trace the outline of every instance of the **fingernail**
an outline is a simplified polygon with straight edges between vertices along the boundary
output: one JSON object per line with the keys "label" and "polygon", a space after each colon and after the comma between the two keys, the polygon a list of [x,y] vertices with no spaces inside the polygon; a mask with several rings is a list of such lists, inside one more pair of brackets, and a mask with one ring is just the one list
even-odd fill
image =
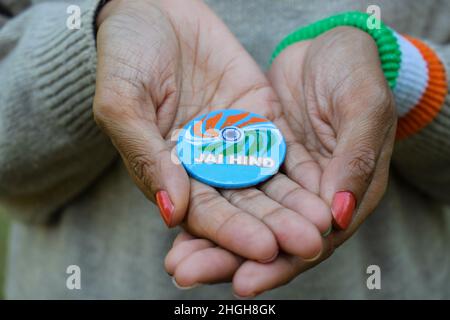
{"label": "fingernail", "polygon": [[313,262],[319,259],[322,255],[322,250],[324,249],[321,249],[319,253],[315,256],[311,258],[302,258],[302,261],[307,262]]}
{"label": "fingernail", "polygon": [[161,216],[166,224],[169,228],[171,225],[172,215],[174,210],[174,206],[171,201],[169,195],[166,191],[162,190],[156,193],[156,201],[160,211]]}
{"label": "fingernail", "polygon": [[267,259],[263,260],[259,260],[259,262],[264,264],[269,263],[273,261],[277,258],[279,252],[277,250],[273,256]]}
{"label": "fingernail", "polygon": [[322,234],[322,237],[326,238],[331,232],[332,230],[332,225],[330,225],[326,232]]}
{"label": "fingernail", "polygon": [[334,196],[331,208],[332,213],[333,217],[333,223],[334,227],[341,230],[345,230],[349,225],[352,219],[353,213],[355,209],[356,205],[356,200],[354,195],[350,192],[346,191],[338,192]]}
{"label": "fingernail", "polygon": [[174,285],[174,286],[180,290],[187,290],[195,288],[201,285],[202,284],[198,284],[198,283],[191,286],[182,286],[177,283],[174,277],[172,277],[172,281]]}
{"label": "fingernail", "polygon": [[233,293],[233,295],[236,299],[241,300],[248,300],[253,298],[257,295],[253,294],[248,296],[240,296],[235,293]]}

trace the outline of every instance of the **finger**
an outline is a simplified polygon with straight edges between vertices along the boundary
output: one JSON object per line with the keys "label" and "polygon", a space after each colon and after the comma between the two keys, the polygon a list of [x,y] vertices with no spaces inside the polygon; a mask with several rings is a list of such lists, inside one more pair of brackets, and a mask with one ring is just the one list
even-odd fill
{"label": "finger", "polygon": [[334,250],[331,238],[325,242],[325,247],[322,255],[313,261],[306,261],[294,256],[285,254],[280,254],[276,260],[267,264],[263,264],[253,261],[247,261],[243,263],[233,276],[233,290],[236,296],[244,298],[254,297],[264,292],[286,284],[303,272],[316,265],[330,256]]}
{"label": "finger", "polygon": [[254,261],[246,261],[236,272],[233,278],[233,291],[236,296],[242,298],[252,298],[266,291],[286,284],[292,280],[297,274],[305,270],[307,263],[297,257],[283,254],[281,254],[276,260],[268,264],[261,264]]}
{"label": "finger", "polygon": [[185,227],[189,233],[199,237],[209,239],[220,246],[248,259],[263,261],[267,261],[273,259],[278,253],[278,247],[277,242],[272,232],[264,223],[231,204],[215,189],[211,187],[191,179],[191,201]]}
{"label": "finger", "polygon": [[279,203],[283,206],[303,216],[311,222],[317,227],[321,234],[327,233],[331,226],[331,220],[332,218],[330,209],[322,199],[317,195],[303,188],[283,174],[278,174],[267,182],[261,185],[260,188],[268,197]]}
{"label": "finger", "polygon": [[236,271],[243,262],[242,258],[230,252],[219,247],[213,247],[197,251],[184,259],[177,265],[173,276],[177,284],[183,287],[191,287],[198,284],[215,283],[230,281]]}
{"label": "finger", "polygon": [[396,129],[394,126],[392,129],[392,137],[390,137],[383,148],[375,169],[373,178],[357,210],[349,227],[345,231],[334,233],[334,244],[336,248],[349,238],[357,229],[360,224],[367,218],[369,214],[373,212],[378,205],[381,198],[385,192],[388,184],[390,162]]}
{"label": "finger", "polygon": [[[358,114],[352,113],[343,115],[340,124],[337,137],[337,144],[330,161],[324,171],[321,182],[321,194],[323,199],[331,205],[334,221],[334,226],[339,229],[346,229],[350,223],[357,204],[361,202],[372,180],[382,148],[386,143],[389,133],[395,125],[393,121],[387,120],[396,117],[388,117],[391,110],[387,110],[385,105],[376,105],[376,108],[368,108],[367,112]],[[383,97],[380,101],[386,101]]]}
{"label": "finger", "polygon": [[204,239],[199,239],[193,238],[192,240],[188,240],[178,244],[177,246],[172,248],[166,256],[164,264],[166,271],[170,274],[174,274],[176,267],[182,260],[191,255],[197,251],[215,246],[211,241]]}
{"label": "finger", "polygon": [[192,240],[196,238],[194,237],[188,233],[184,231],[181,231],[174,240],[172,247],[173,248],[177,246],[177,245],[186,241]]}
{"label": "finger", "polygon": [[322,240],[321,235],[318,230],[312,223],[302,216],[291,210],[285,208],[275,201],[266,196],[262,191],[252,188],[248,189],[236,190],[225,190],[221,191],[225,198],[229,200],[231,204],[249,213],[266,224],[274,234],[281,249],[291,254],[307,259],[312,259],[320,254],[322,247]]}
{"label": "finger", "polygon": [[183,219],[187,209],[189,196],[189,180],[184,168],[173,160],[170,147],[163,138],[156,122],[155,107],[149,99],[139,98],[130,93],[131,97],[123,96],[123,88],[115,90],[116,87],[121,86],[121,82],[117,80],[113,81],[105,79],[97,79],[97,88],[94,103],[94,112],[97,122],[108,135],[119,152],[132,178],[147,197],[158,204],[163,219],[168,226],[172,227],[180,223]]}

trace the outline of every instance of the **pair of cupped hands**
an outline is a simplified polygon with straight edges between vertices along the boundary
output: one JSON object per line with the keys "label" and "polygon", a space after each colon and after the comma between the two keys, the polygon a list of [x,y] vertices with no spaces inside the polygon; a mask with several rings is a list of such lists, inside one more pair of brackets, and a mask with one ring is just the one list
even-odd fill
{"label": "pair of cupped hands", "polygon": [[[275,59],[268,72],[264,73],[223,22],[203,2],[196,0],[137,0],[133,1],[111,0],[101,11],[97,19],[98,31],[97,37],[98,59],[94,113],[96,121],[113,142],[135,182],[149,199],[158,203],[164,220],[169,227],[182,224],[184,231],[178,235],[166,257],[165,268],[180,287],[188,288],[196,285],[232,281],[234,293],[240,297],[252,297],[286,283],[331,255],[335,248],[348,239],[378,204],[386,188],[396,126],[396,117],[391,93],[381,68],[376,45],[368,34],[350,27],[336,28],[312,40],[291,45]],[[283,132],[287,146],[286,160],[279,173],[260,185],[240,190],[222,190],[204,184],[189,177],[182,166],[172,159],[175,132],[196,117],[214,110],[227,108],[239,109],[257,113],[269,119]]]}

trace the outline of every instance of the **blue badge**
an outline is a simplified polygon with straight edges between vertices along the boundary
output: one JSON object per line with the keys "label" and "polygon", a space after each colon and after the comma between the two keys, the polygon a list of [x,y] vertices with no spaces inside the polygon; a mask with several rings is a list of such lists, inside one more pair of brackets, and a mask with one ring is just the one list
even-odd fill
{"label": "blue badge", "polygon": [[177,153],[179,158],[190,176],[208,185],[221,188],[242,188],[252,186],[266,180],[278,172],[280,166],[284,160],[286,152],[286,144],[280,131],[275,125],[265,118],[259,115],[241,110],[226,109],[216,111],[198,117],[186,125],[179,135],[177,146]]}

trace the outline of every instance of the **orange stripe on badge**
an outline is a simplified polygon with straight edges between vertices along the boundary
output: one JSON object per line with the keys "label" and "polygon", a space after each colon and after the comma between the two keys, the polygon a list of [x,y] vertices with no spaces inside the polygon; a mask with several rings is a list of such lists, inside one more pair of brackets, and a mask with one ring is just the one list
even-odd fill
{"label": "orange stripe on badge", "polygon": [[252,124],[264,122],[268,122],[268,120],[264,118],[254,117],[252,117],[247,121],[237,126],[240,127],[240,128]]}
{"label": "orange stripe on badge", "polygon": [[[200,120],[195,123],[194,128],[194,135],[204,138],[206,138],[215,137],[219,135],[215,127],[217,123],[221,118],[223,114],[222,112],[221,112],[210,118],[205,121],[206,115]],[[205,128],[203,132],[203,129],[203,123],[205,123]]]}
{"label": "orange stripe on badge", "polygon": [[196,122],[194,126],[194,135],[201,137],[203,137],[202,128],[204,119],[206,118],[206,114],[202,119]]}
{"label": "orange stripe on badge", "polygon": [[210,118],[206,121],[205,130],[206,131],[210,129],[215,129],[216,124],[218,123],[221,118],[223,114],[222,112],[221,112]]}
{"label": "orange stripe on badge", "polygon": [[448,86],[446,76],[445,68],[436,53],[424,43],[417,39],[407,36],[403,36],[417,48],[427,63],[428,71],[428,81],[427,86],[423,95],[415,107],[412,109],[404,116],[400,118],[399,117],[396,138],[399,139],[403,139],[416,133],[432,122],[440,111],[444,103],[446,95],[448,94]]}
{"label": "orange stripe on badge", "polygon": [[221,129],[225,128],[225,127],[234,125],[236,123],[241,120],[245,118],[250,114],[249,112],[245,112],[245,113],[229,116],[228,117],[221,127]]}

